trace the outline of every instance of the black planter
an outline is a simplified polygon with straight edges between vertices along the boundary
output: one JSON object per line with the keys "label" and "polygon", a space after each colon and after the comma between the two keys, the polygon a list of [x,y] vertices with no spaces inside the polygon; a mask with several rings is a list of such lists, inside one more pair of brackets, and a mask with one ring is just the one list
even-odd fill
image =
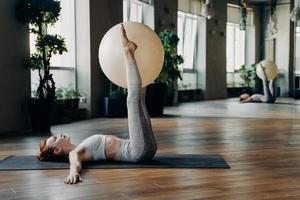
{"label": "black planter", "polygon": [[79,107],[79,99],[65,99],[64,101],[65,109],[68,110],[78,109]]}
{"label": "black planter", "polygon": [[253,92],[253,88],[249,87],[229,87],[231,88],[227,88],[227,96],[230,97],[238,97],[242,94],[246,93],[250,95],[252,95],[254,91]]}
{"label": "black planter", "polygon": [[113,98],[111,97],[105,97],[104,100],[103,106],[104,116],[107,117],[126,117],[127,115],[127,110],[126,95],[122,96]]}
{"label": "black planter", "polygon": [[[57,124],[70,123],[72,121],[71,116],[71,112],[70,112],[71,107],[72,107],[70,103],[66,106],[65,101],[66,100],[60,99],[55,101],[55,111],[54,116],[52,122],[52,124]],[[69,107],[69,109],[65,109],[67,108],[65,107]]]}
{"label": "black planter", "polygon": [[165,106],[174,106],[174,101],[175,91],[172,89],[171,91],[167,92],[165,104]]}
{"label": "black planter", "polygon": [[50,131],[50,129],[54,112],[54,108],[55,108],[53,100],[34,99],[30,99],[29,102],[29,112],[31,120],[32,130],[33,131]]}
{"label": "black planter", "polygon": [[166,100],[167,94],[167,84],[163,83],[154,83],[149,85],[148,84],[146,91],[146,104],[148,112],[150,116],[156,116],[163,115],[163,111]]}
{"label": "black planter", "polygon": [[201,89],[194,89],[190,90],[179,90],[178,93],[178,101],[180,102],[184,102],[199,101],[204,99],[203,92]]}

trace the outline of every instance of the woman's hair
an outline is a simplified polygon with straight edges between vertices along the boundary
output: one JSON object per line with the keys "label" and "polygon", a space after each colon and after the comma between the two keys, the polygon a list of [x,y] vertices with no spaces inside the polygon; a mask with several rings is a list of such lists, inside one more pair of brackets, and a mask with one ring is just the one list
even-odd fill
{"label": "woman's hair", "polygon": [[245,95],[246,95],[250,96],[246,93],[239,96],[239,101],[241,101],[246,100]]}
{"label": "woman's hair", "polygon": [[239,97],[239,101],[243,101],[244,99],[243,95],[240,95]]}
{"label": "woman's hair", "polygon": [[58,155],[54,154],[54,148],[52,147],[47,147],[46,143],[47,141],[47,139],[45,139],[40,142],[40,152],[38,156],[37,155],[38,160],[43,161],[48,161],[63,162],[68,161],[69,156],[68,155]]}

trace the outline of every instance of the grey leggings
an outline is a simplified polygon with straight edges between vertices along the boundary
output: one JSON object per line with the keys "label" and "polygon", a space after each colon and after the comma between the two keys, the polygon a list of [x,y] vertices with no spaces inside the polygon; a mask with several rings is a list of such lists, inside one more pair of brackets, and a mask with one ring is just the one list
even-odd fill
{"label": "grey leggings", "polygon": [[137,162],[144,161],[152,159],[156,152],[157,148],[156,142],[154,136],[152,129],[151,122],[145,104],[145,98],[146,88],[142,89],[142,83],[140,75],[135,60],[126,61],[127,82],[128,92],[127,101],[128,117],[129,135],[129,139],[125,140],[121,140],[120,150],[121,160],[129,162]]}
{"label": "grey leggings", "polygon": [[268,83],[267,76],[264,70],[263,71],[263,78],[262,80],[263,84],[263,88],[265,99],[265,103],[274,103],[276,99],[276,97],[274,89],[274,80],[271,80],[268,85]]}

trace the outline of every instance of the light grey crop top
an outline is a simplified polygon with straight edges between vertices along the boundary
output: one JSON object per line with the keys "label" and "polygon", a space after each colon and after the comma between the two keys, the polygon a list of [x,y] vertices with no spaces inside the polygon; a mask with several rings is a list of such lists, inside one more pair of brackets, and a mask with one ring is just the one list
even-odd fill
{"label": "light grey crop top", "polygon": [[105,147],[106,137],[108,136],[104,135],[94,135],[87,138],[78,145],[84,147],[91,153],[93,161],[94,160],[106,160],[105,151]]}
{"label": "light grey crop top", "polygon": [[263,95],[257,94],[255,94],[250,97],[252,97],[252,101],[255,102],[261,102],[262,100]]}

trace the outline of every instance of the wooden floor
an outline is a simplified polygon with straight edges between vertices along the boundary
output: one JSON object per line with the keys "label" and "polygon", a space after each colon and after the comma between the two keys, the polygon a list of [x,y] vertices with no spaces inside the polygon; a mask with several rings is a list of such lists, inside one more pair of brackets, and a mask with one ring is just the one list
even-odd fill
{"label": "wooden floor", "polygon": [[[230,169],[131,169],[105,170],[101,169],[84,170],[83,175],[83,182],[77,185],[66,185],[62,182],[69,172],[65,170],[28,171],[0,172],[0,199],[113,199],[150,199],[214,199],[227,200],[240,199],[244,200],[273,199],[300,200],[300,115],[297,111],[300,105],[285,103],[273,105],[269,104],[240,104],[232,100],[194,103],[187,103],[175,108],[167,108],[165,113],[175,115],[151,119],[158,143],[158,154],[179,153],[210,154],[221,154],[232,168]],[[63,132],[74,138],[73,142],[77,143],[92,134],[114,134],[121,137],[126,137],[127,131],[127,119],[105,119],[101,118],[64,125],[52,127],[53,134]],[[28,134],[24,136],[6,137],[0,138],[0,154],[2,158],[8,155],[17,154],[35,154],[39,151],[37,147],[41,138],[46,136]]]}

